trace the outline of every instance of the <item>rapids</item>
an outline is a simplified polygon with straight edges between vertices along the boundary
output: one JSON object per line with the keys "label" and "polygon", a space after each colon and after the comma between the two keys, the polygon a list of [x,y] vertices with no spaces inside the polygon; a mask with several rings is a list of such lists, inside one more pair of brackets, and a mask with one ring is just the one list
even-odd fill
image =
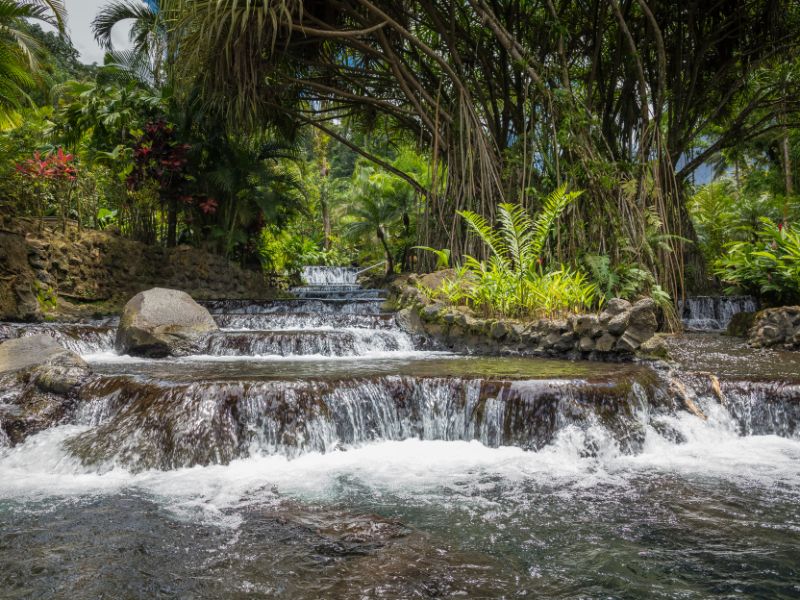
{"label": "rapids", "polygon": [[[11,447],[0,426],[0,597],[5,598],[587,598],[792,598],[800,595],[800,361],[795,353],[752,352],[735,341],[710,334],[694,334],[671,342],[679,363],[671,368],[527,358],[460,356],[423,348],[381,310],[381,292],[359,288],[354,269],[308,268],[295,299],[270,302],[207,302],[221,328],[200,355],[168,360],[140,359],[113,353],[115,321],[74,324],[0,325],[0,339],[46,332],[84,357],[94,369],[71,419]],[[687,411],[676,386],[703,412],[703,419]],[[1,405],[15,390],[0,390]]]}

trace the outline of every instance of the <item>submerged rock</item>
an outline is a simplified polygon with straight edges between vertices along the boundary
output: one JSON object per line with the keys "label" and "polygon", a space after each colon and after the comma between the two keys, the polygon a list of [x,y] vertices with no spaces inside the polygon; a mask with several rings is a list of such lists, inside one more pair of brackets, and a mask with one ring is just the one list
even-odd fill
{"label": "submerged rock", "polygon": [[154,288],[135,295],[125,306],[120,321],[115,343],[116,350],[121,353],[158,358],[171,355],[179,356],[193,353],[199,349],[207,335],[218,330],[218,326],[207,309],[196,303],[186,292],[162,288]]}
{"label": "submerged rock", "polygon": [[78,389],[90,376],[89,366],[76,354],[58,344],[50,335],[42,334],[9,340],[0,344],[0,387],[3,391],[3,401],[0,405],[0,427],[12,444],[20,443],[29,436],[59,423],[65,419],[76,402]]}

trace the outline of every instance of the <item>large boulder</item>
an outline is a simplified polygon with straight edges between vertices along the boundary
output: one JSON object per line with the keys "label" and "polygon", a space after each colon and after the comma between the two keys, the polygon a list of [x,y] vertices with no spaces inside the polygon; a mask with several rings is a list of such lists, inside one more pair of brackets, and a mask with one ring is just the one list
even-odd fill
{"label": "large boulder", "polygon": [[87,365],[78,355],[63,347],[52,337],[46,334],[35,335],[12,339],[0,343],[0,375],[29,370],[34,368],[39,369],[59,368],[66,369],[88,369]]}
{"label": "large boulder", "polygon": [[197,352],[207,335],[219,329],[208,310],[196,303],[189,295],[182,291],[162,288],[154,288],[135,295],[124,307],[117,333],[115,344],[117,351],[122,353],[155,358],[170,356],[180,356]]}
{"label": "large boulder", "polygon": [[40,334],[0,342],[0,388],[4,391],[3,400],[0,404],[0,429],[6,439],[15,444],[22,442],[26,437],[64,421],[70,413],[77,401],[79,387],[90,375],[89,367],[78,355],[62,347],[51,336]]}

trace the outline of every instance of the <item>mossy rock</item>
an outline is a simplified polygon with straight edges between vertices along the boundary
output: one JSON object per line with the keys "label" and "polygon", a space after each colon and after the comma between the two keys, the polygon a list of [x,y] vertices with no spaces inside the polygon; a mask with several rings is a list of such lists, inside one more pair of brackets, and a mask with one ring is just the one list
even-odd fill
{"label": "mossy rock", "polygon": [[756,314],[755,312],[740,312],[733,315],[729,323],[726,331],[726,335],[738,337],[747,337],[751,328],[752,328]]}

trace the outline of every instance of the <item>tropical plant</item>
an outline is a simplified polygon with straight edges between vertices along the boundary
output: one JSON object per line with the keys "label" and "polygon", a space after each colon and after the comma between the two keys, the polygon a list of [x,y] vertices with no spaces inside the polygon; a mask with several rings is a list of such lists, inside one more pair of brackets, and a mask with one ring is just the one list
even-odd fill
{"label": "tropical plant", "polygon": [[26,103],[27,93],[36,83],[36,76],[40,69],[39,56],[42,50],[40,45],[27,30],[26,20],[35,20],[56,27],[60,33],[64,31],[66,13],[62,0],[0,0],[0,128],[6,128],[18,124],[18,110]]}
{"label": "tropical plant", "polygon": [[800,232],[784,224],[778,224],[765,217],[760,220],[761,226],[757,233],[756,242],[748,241],[734,242],[726,246],[726,253],[715,262],[715,273],[728,287],[726,291],[730,293],[750,293],[758,295],[773,303],[800,303]]}
{"label": "tropical plant", "polygon": [[384,198],[369,196],[361,196],[357,203],[350,208],[350,220],[345,229],[348,236],[352,238],[369,239],[377,239],[383,249],[387,275],[393,273],[395,264],[393,252],[389,244],[389,235],[387,231],[389,225],[397,219],[397,208]]}
{"label": "tropical plant", "polygon": [[471,229],[488,248],[490,255],[485,261],[465,254],[463,265],[440,291],[447,300],[456,303],[463,300],[472,307],[489,313],[515,317],[551,316],[583,310],[594,305],[598,295],[597,286],[582,272],[563,264],[553,268],[547,264],[545,252],[548,240],[558,219],[570,204],[579,196],[580,192],[568,192],[563,185],[547,197],[538,216],[533,220],[522,206],[504,202],[498,206],[498,226],[492,227],[481,215],[468,211],[459,212]]}
{"label": "tropical plant", "polygon": [[[41,202],[48,195],[54,199],[58,206],[63,229],[66,229],[66,220],[69,215],[72,193],[77,176],[77,170],[74,163],[75,156],[65,152],[60,146],[56,151],[45,155],[35,152],[34,157],[17,164],[16,169],[20,176],[31,181],[39,206],[39,215],[44,217],[44,212]],[[78,221],[80,224],[80,207],[78,207]]]}

